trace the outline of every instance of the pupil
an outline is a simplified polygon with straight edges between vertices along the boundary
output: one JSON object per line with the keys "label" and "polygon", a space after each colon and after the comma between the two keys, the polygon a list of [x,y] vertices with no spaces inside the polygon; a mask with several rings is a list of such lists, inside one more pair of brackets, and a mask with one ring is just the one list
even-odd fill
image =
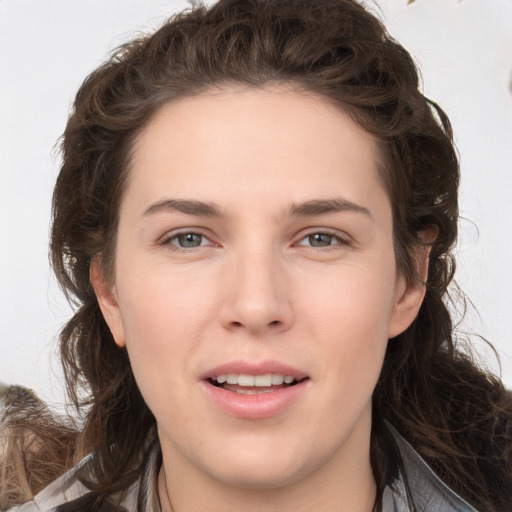
{"label": "pupil", "polygon": [[178,238],[179,244],[181,247],[185,247],[189,248],[193,247],[197,247],[201,245],[201,240],[202,236],[198,234],[194,233],[186,233],[188,234],[180,235]]}
{"label": "pupil", "polygon": [[314,234],[309,236],[309,241],[311,245],[311,246],[318,247],[325,247],[330,245],[333,237],[331,235],[319,233]]}

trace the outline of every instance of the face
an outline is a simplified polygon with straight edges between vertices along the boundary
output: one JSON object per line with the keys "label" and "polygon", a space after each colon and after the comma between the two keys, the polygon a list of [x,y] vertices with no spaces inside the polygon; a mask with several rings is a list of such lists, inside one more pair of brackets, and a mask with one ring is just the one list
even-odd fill
{"label": "face", "polygon": [[388,339],[403,331],[415,317],[423,295],[421,286],[405,282],[397,273],[393,245],[391,204],[377,171],[379,156],[375,140],[339,110],[318,97],[290,90],[227,88],[174,102],[161,108],[137,139],[129,180],[121,205],[114,282],[104,280],[96,264],[91,275],[104,314],[118,345],[127,349],[140,390],[157,420],[163,454],[184,474],[199,474],[226,484],[259,488],[289,485],[325,471],[368,464],[372,393],[378,379]]}

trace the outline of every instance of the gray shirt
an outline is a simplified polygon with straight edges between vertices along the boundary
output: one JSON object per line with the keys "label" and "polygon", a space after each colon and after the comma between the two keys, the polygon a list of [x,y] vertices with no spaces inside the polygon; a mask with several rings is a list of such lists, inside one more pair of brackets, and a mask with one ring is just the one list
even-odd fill
{"label": "gray shirt", "polygon": [[[392,426],[388,425],[399,449],[402,464],[397,477],[384,488],[381,512],[478,512],[443,482],[412,447]],[[72,501],[85,495],[89,491],[76,477],[76,471],[82,464],[87,464],[91,457],[90,454],[74,468],[48,486],[29,502],[13,508],[8,512],[56,512],[57,507],[61,504]],[[160,450],[157,446],[150,453],[142,475],[129,489],[121,503],[127,512],[161,512],[157,483],[161,460]]]}

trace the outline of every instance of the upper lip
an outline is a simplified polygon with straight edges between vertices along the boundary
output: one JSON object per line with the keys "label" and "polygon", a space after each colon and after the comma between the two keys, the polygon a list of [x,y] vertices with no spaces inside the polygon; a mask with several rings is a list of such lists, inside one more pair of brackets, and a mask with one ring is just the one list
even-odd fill
{"label": "upper lip", "polygon": [[304,378],[309,377],[307,373],[289,365],[276,361],[267,360],[259,362],[239,360],[224,363],[208,370],[201,375],[202,380],[210,379],[215,380],[219,375],[234,374],[244,374],[256,376],[270,374],[278,374],[286,376],[291,376],[297,381],[303,380]]}

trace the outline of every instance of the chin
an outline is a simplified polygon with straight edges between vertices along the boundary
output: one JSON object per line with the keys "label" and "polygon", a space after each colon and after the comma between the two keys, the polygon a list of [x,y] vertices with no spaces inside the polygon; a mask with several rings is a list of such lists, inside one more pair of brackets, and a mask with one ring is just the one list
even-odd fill
{"label": "chin", "polygon": [[259,466],[250,466],[246,463],[231,467],[219,472],[219,468],[215,468],[215,473],[210,475],[222,483],[231,487],[249,490],[274,490],[290,486],[300,481],[304,476],[304,471],[297,467],[291,467],[284,464],[275,464],[276,461],[267,461]]}
{"label": "chin", "polygon": [[298,482],[317,467],[319,463],[318,457],[313,457],[307,453],[300,453],[297,445],[286,447],[286,443],[269,443],[255,442],[251,444],[247,441],[244,446],[239,443],[238,447],[234,444],[223,452],[221,456],[215,457],[215,464],[209,464],[206,470],[214,479],[232,487],[259,490],[271,490],[286,487]]}

